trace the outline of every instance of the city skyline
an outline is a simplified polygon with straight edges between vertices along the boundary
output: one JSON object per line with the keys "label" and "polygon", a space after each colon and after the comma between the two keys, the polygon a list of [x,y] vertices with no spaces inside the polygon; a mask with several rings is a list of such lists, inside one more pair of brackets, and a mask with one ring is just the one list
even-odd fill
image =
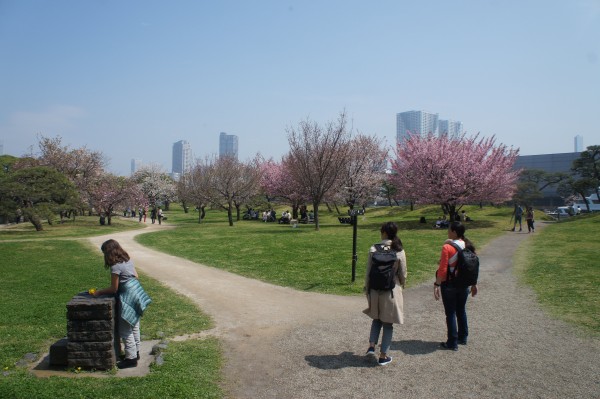
{"label": "city skyline", "polygon": [[594,117],[600,106],[600,2],[587,0],[482,2],[477,0],[412,2],[383,1],[370,4],[356,0],[319,2],[283,3],[271,0],[260,2],[198,2],[183,0],[175,5],[154,0],[75,2],[69,1],[5,0],[0,7],[0,88],[0,140],[4,140],[4,153],[19,156],[37,152],[37,136],[62,137],[64,144],[101,151],[108,159],[110,172],[128,175],[132,157],[171,168],[171,144],[184,138],[201,150],[198,157],[218,154],[218,132],[234,132],[240,136],[239,160],[249,160],[257,154],[278,160],[288,151],[287,132],[306,119],[324,125],[345,111],[352,131],[379,137],[390,148],[396,142],[396,114],[404,110],[433,110],[445,119],[464,122],[467,135],[495,136],[497,143],[520,149],[520,155],[571,152],[575,134],[584,137],[584,146],[600,144],[600,131]]}

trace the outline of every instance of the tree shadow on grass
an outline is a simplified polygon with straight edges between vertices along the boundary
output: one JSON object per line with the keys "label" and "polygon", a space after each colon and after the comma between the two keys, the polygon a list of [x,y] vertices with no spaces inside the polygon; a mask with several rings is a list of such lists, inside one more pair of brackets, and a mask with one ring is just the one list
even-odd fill
{"label": "tree shadow on grass", "polygon": [[310,366],[313,367],[325,370],[332,370],[350,367],[359,368],[367,368],[376,367],[377,365],[376,357],[371,356],[359,355],[347,351],[336,355],[309,355],[304,358]]}

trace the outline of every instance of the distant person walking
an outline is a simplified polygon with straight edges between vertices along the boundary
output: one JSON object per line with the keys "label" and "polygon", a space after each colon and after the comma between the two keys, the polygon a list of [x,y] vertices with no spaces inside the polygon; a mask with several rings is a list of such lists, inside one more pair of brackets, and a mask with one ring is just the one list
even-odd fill
{"label": "distant person walking", "polygon": [[534,228],[534,212],[533,207],[529,206],[525,209],[527,209],[526,214],[526,220],[528,229],[528,233],[531,233],[535,231]]}
{"label": "distant person walking", "polygon": [[156,207],[153,207],[150,214],[151,222],[153,224],[155,224],[155,222],[157,214]]}
{"label": "distant person walking", "polygon": [[[375,356],[375,350],[381,330],[383,329],[378,365],[383,366],[392,362],[392,357],[388,355],[393,333],[393,324],[403,324],[403,300],[402,291],[406,281],[407,273],[407,266],[405,253],[401,241],[397,235],[398,226],[392,222],[382,224],[380,231],[381,235],[381,242],[370,247],[365,282],[365,290],[369,306],[363,312],[373,319],[371,326],[367,355]],[[376,266],[382,264],[377,260],[385,258],[392,264],[388,279],[388,283],[385,287],[381,285],[381,272],[387,266]]]}
{"label": "distant person walking", "polygon": [[163,212],[161,208],[159,207],[157,212],[157,216],[159,225],[162,224],[163,214]]}
{"label": "distant person walking", "polygon": [[513,213],[514,217],[514,225],[511,231],[515,231],[517,223],[519,224],[519,231],[522,231],[522,222],[523,208],[518,203],[515,208]]}
{"label": "distant person walking", "polygon": [[458,344],[466,345],[468,337],[468,326],[466,310],[466,303],[470,290],[472,297],[478,293],[477,284],[470,287],[462,285],[455,280],[458,260],[458,251],[452,244],[458,245],[461,249],[468,248],[475,253],[474,245],[464,236],[465,228],[462,223],[456,221],[451,223],[448,232],[448,240],[443,244],[441,255],[434,285],[434,299],[439,300],[441,295],[445,313],[447,328],[447,337],[446,341],[441,343],[441,347],[445,349],[456,351],[458,350]]}

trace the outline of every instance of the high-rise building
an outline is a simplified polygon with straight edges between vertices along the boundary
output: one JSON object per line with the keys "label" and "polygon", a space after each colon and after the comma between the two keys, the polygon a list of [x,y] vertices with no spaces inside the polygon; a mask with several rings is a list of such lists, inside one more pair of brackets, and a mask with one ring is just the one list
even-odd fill
{"label": "high-rise building", "polygon": [[439,120],[438,126],[438,130],[440,135],[447,135],[451,138],[457,138],[461,136],[463,132],[463,127],[462,123],[458,121],[448,120]]}
{"label": "high-rise building", "polygon": [[138,170],[142,167],[142,160],[133,158],[132,160],[131,158],[131,175],[132,175]]}
{"label": "high-rise building", "polygon": [[439,118],[438,114],[435,114],[423,111],[408,111],[397,114],[397,141],[400,142],[409,136],[409,134],[426,135],[430,133],[436,135],[438,134],[438,122]]}
{"label": "high-rise building", "polygon": [[229,156],[234,157],[237,161],[238,157],[238,137],[235,135],[229,135],[223,132],[220,133],[219,148],[219,157]]}
{"label": "high-rise building", "polygon": [[185,140],[181,140],[173,144],[172,159],[172,175],[178,177],[183,175],[191,169],[192,156],[191,151],[191,147],[189,143]]}
{"label": "high-rise building", "polygon": [[581,152],[584,150],[583,143],[583,137],[580,135],[576,135],[574,138],[574,152]]}

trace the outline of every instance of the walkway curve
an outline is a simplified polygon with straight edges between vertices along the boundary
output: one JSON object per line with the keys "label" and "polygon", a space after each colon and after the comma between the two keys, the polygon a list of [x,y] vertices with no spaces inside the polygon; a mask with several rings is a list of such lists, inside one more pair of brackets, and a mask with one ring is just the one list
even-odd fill
{"label": "walkway curve", "polygon": [[225,354],[225,390],[232,398],[366,398],[376,392],[385,392],[385,397],[424,398],[596,398],[600,397],[600,344],[597,339],[582,337],[575,328],[548,317],[539,307],[531,290],[519,284],[512,272],[512,259],[515,249],[529,238],[529,234],[505,233],[480,250],[481,266],[480,295],[469,300],[470,344],[456,352],[438,351],[438,343],[446,336],[442,304],[433,300],[431,283],[405,290],[406,324],[395,327],[391,351],[394,361],[387,367],[378,367],[373,360],[364,356],[370,321],[361,311],[367,305],[364,297],[349,297],[302,292],[261,282],[205,266],[144,247],[134,240],[135,235],[169,227],[151,225],[148,229],[128,231],[89,239],[97,248],[109,237],[118,240],[129,253],[140,270],[189,298],[214,319],[216,326],[214,333],[222,340]]}

